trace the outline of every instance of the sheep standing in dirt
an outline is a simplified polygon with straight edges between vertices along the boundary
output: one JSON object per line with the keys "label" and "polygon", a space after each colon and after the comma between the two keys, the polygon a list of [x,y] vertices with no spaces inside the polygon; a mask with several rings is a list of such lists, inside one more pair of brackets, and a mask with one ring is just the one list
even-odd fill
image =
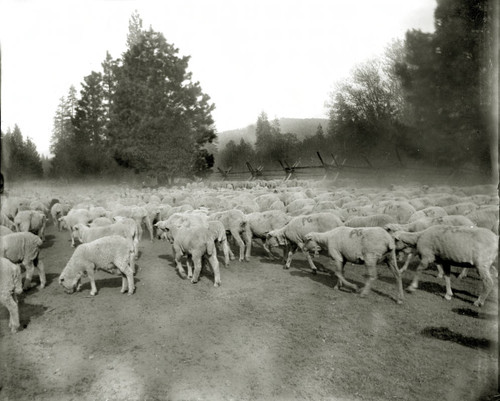
{"label": "sheep standing in dirt", "polygon": [[416,271],[412,282],[408,289],[411,293],[418,288],[418,282],[421,271],[426,269],[430,263],[434,262],[442,265],[445,276],[446,290],[445,299],[450,300],[453,295],[451,288],[450,275],[451,265],[465,267],[476,267],[484,285],[483,291],[474,303],[475,306],[482,306],[493,286],[493,280],[490,273],[490,268],[498,255],[498,237],[489,230],[482,228],[477,228],[445,226],[432,226],[423,231],[413,233],[398,231],[393,234],[398,246],[409,246],[415,249],[420,259],[420,263]]}
{"label": "sheep standing in dirt", "polygon": [[356,285],[346,280],[344,276],[344,269],[346,262],[357,263],[355,264],[364,263],[367,268],[369,277],[364,287],[361,292],[362,297],[368,295],[372,284],[377,278],[377,264],[385,261],[396,279],[397,293],[397,303],[401,304],[404,298],[401,275],[397,268],[395,252],[396,247],[393,238],[383,228],[377,227],[356,228],[346,227],[339,227],[329,231],[321,233],[317,232],[308,233],[305,237],[306,242],[305,248],[309,250],[315,250],[318,246],[327,251],[334,264],[334,272],[338,279],[337,287],[343,284],[357,291],[358,289]]}
{"label": "sheep standing in dirt", "polygon": [[95,296],[97,293],[97,289],[94,276],[97,269],[105,271],[109,273],[122,276],[122,285],[121,292],[124,293],[128,291],[128,295],[132,295],[135,291],[134,278],[134,266],[135,262],[134,249],[132,242],[118,235],[114,235],[101,238],[91,242],[81,245],[76,249],[59,277],[59,283],[64,287],[66,292],[72,294],[75,290],[80,290],[82,276],[88,276],[91,287],[90,295]]}
{"label": "sheep standing in dirt", "polygon": [[251,243],[251,233],[247,223],[246,215],[242,211],[235,209],[231,209],[226,211],[213,213],[209,216],[209,220],[222,222],[227,232],[229,232],[237,243],[240,251],[239,256],[239,261],[249,261],[251,248],[250,241]]}
{"label": "sheep standing in dirt", "polygon": [[17,296],[23,292],[22,285],[21,272],[20,267],[6,258],[0,257],[0,303],[8,309],[10,317],[9,322],[9,327],[13,333],[18,331],[20,326]]}
{"label": "sheep standing in dirt", "polygon": [[89,227],[83,224],[78,224],[74,226],[75,235],[81,243],[88,243],[100,238],[113,235],[118,235],[132,242],[134,249],[135,258],[137,259],[138,255],[138,234],[136,224],[132,225],[125,223],[117,222],[108,226]]}
{"label": "sheep standing in dirt", "polygon": [[225,267],[229,267],[229,259],[234,260],[234,255],[231,251],[229,247],[225,228],[221,221],[209,221],[209,230],[214,240],[215,244],[221,247],[224,257],[224,263]]}
{"label": "sheep standing in dirt", "polygon": [[266,237],[266,241],[265,245],[269,248],[277,246],[281,246],[285,247],[285,253],[287,253],[287,259],[284,268],[287,269],[290,267],[293,255],[297,249],[301,249],[306,257],[313,273],[316,273],[317,269],[313,262],[309,253],[304,247],[306,234],[313,232],[325,232],[343,225],[342,221],[335,215],[330,213],[318,213],[310,215],[294,217],[290,222],[280,229],[274,230],[269,232]]}
{"label": "sheep standing in dirt", "polygon": [[74,227],[78,224],[88,224],[91,222],[91,218],[87,209],[73,209],[65,216],[63,216],[58,219],[61,225],[61,229],[67,229],[70,231],[71,239],[71,246],[75,248],[75,236]]}
{"label": "sheep standing in dirt", "polygon": [[[273,255],[265,243],[266,237],[269,232],[284,227],[293,218],[282,211],[276,210],[270,210],[272,211],[257,212],[251,213],[246,216],[251,233],[253,238],[261,239],[265,251],[269,257],[273,257]],[[247,246],[251,249],[251,241]]]}
{"label": "sheep standing in dirt", "polygon": [[51,208],[50,212],[52,219],[53,224],[57,226],[59,232],[60,230],[61,232],[61,222],[59,219],[64,216],[68,214],[72,207],[68,204],[54,203]]}
{"label": "sheep standing in dirt", "polygon": [[16,227],[14,223],[4,212],[0,212],[0,224],[14,231],[16,230]]}
{"label": "sheep standing in dirt", "polygon": [[41,211],[27,210],[18,212],[14,219],[14,223],[16,227],[17,232],[30,232],[34,234],[39,236],[43,241],[45,238],[45,230],[47,218]]}
{"label": "sheep standing in dirt", "polygon": [[17,264],[21,263],[26,270],[26,275],[23,289],[26,290],[30,288],[30,286],[35,267],[37,267],[39,271],[40,283],[40,288],[44,289],[46,282],[46,277],[43,262],[39,260],[40,247],[42,244],[42,240],[37,236],[28,232],[22,232],[18,233],[13,233],[0,237],[0,257],[4,257]]}
{"label": "sheep standing in dirt", "polygon": [[209,226],[178,222],[177,223],[165,221],[161,221],[156,224],[157,228],[163,232],[162,237],[167,239],[171,243],[178,272],[183,279],[187,277],[181,261],[181,259],[185,254],[188,258],[187,260],[188,274],[187,278],[191,278],[193,284],[198,281],[202,266],[202,258],[207,257],[213,271],[214,277],[214,286],[217,287],[221,285],[220,272],[214,239],[214,234],[210,230]]}

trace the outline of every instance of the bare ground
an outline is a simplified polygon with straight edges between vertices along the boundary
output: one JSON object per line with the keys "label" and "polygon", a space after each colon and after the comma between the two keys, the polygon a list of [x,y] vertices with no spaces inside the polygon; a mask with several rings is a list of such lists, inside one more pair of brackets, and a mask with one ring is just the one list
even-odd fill
{"label": "bare ground", "polygon": [[[205,273],[196,285],[180,278],[175,271],[170,246],[166,242],[143,239],[136,278],[137,292],[131,297],[120,293],[121,279],[102,272],[97,273],[98,296],[90,297],[88,281],[81,292],[68,296],[58,284],[57,278],[72,254],[68,232],[60,233],[49,225],[42,255],[48,275],[48,285],[45,289],[33,288],[23,295],[20,304],[22,331],[12,335],[8,329],[8,311],[3,307],[0,311],[0,400],[410,400],[470,400],[487,399],[496,393],[498,372],[498,293],[496,289],[481,310],[473,306],[481,285],[475,271],[462,281],[452,277],[455,298],[449,302],[444,299],[444,281],[437,279],[435,269],[424,272],[420,288],[415,294],[407,294],[403,305],[395,304],[396,285],[387,267],[379,266],[379,276],[369,297],[363,298],[347,291],[334,290],[335,279],[327,273],[311,274],[302,255],[296,257],[290,270],[283,270],[280,262],[266,259],[261,249],[255,245],[250,263],[234,261],[228,269],[221,266],[222,286],[214,289],[211,273]],[[363,266],[347,265],[346,277],[359,285],[365,281]],[[413,271],[404,274],[404,285],[408,286]],[[319,265],[328,263],[327,259],[319,258]]]}

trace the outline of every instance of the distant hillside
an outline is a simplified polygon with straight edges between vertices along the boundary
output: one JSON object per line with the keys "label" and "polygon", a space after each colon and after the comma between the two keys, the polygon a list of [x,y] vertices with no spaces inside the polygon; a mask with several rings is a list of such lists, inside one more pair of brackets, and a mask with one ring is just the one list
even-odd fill
{"label": "distant hillside", "polygon": [[[313,118],[304,119],[292,118],[279,118],[280,128],[282,133],[295,133],[300,141],[315,134],[319,124],[321,124],[325,134],[327,130],[328,121],[327,119]],[[255,123],[244,128],[225,131],[218,133],[218,149],[223,149],[230,140],[232,140],[239,144],[241,138],[253,145],[256,139],[255,132]]]}

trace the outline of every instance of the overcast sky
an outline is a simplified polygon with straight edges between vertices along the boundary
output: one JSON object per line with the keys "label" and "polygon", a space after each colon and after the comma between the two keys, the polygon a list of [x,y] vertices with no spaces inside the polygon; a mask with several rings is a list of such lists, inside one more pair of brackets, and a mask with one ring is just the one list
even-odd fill
{"label": "overcast sky", "polygon": [[244,127],[256,121],[260,112],[265,111],[270,118],[294,117],[299,118],[326,117],[325,103],[336,81],[346,77],[356,64],[383,53],[385,47],[395,38],[403,39],[406,31],[413,28],[433,32],[433,14],[437,0],[166,0],[162,1],[106,0],[96,1],[0,0],[0,31],[2,63],[2,130],[18,125],[25,138],[30,137],[35,143],[40,153],[48,154],[54,114],[61,97],[67,95],[70,86],[74,85],[79,93],[82,79],[92,71],[100,71],[107,50],[116,59],[124,52],[130,15],[137,9],[145,27],[162,32],[168,41],[179,48],[180,55],[191,55],[189,69],[216,106],[213,114],[218,132]]}

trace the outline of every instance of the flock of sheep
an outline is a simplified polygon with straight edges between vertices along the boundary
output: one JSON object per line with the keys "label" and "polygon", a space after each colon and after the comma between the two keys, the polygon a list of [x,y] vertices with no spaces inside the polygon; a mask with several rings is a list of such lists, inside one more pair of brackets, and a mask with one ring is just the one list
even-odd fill
{"label": "flock of sheep", "polygon": [[[447,301],[452,297],[450,278],[451,266],[464,267],[460,278],[465,276],[468,267],[476,267],[484,287],[474,305],[482,306],[494,285],[492,276],[498,253],[498,197],[493,186],[454,187],[444,186],[415,186],[384,188],[331,188],[327,182],[273,181],[194,184],[180,188],[134,189],[118,186],[75,192],[54,188],[48,195],[34,191],[27,194],[14,189],[1,198],[0,245],[0,301],[10,312],[10,328],[14,332],[20,328],[16,295],[30,288],[34,270],[38,269],[41,289],[47,284],[40,249],[45,239],[45,227],[49,222],[61,230],[68,230],[72,246],[76,248],[59,276],[59,284],[69,293],[80,289],[83,277],[89,277],[92,295],[98,294],[94,276],[97,268],[122,277],[122,293],[134,294],[134,279],[136,263],[140,261],[138,249],[145,227],[151,239],[161,238],[171,242],[177,270],[180,276],[196,283],[204,266],[212,271],[215,287],[222,285],[218,254],[226,267],[235,256],[231,248],[237,249],[240,262],[252,258],[252,241],[258,241],[270,258],[278,259],[272,248],[283,248],[284,268],[290,268],[294,253],[300,248],[315,274],[317,270],[312,257],[324,252],[331,261],[324,264],[337,278],[337,287],[344,286],[358,292],[357,286],[345,279],[345,266],[347,262],[366,265],[368,277],[360,295],[366,296],[377,277],[377,266],[383,263],[388,266],[395,279],[397,303],[402,303],[404,298],[402,275],[414,257],[420,261],[408,291],[417,290],[420,272],[434,262],[438,267],[439,275],[445,278]],[[24,284],[20,265],[25,269]],[[399,268],[398,260],[404,265]]]}

